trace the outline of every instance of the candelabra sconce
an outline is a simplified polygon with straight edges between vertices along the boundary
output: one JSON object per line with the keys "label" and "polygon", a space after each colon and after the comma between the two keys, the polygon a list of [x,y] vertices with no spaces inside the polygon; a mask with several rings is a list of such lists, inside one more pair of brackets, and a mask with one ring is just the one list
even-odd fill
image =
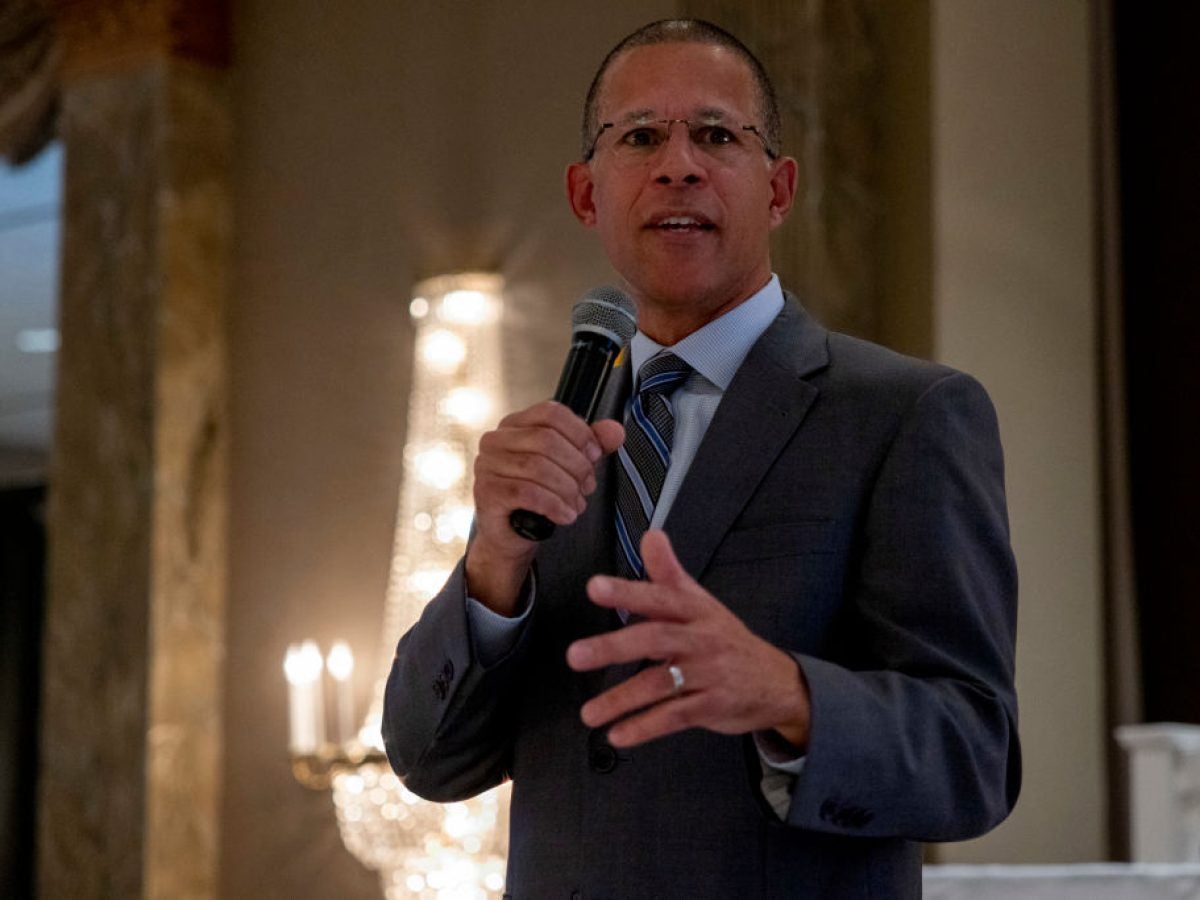
{"label": "candelabra sconce", "polygon": [[335,776],[341,774],[355,772],[365,763],[387,764],[386,755],[381,751],[359,745],[351,748],[332,748],[328,745],[319,752],[310,754],[292,754],[291,759],[292,770],[295,777],[302,785],[313,790],[327,790],[332,788]]}
{"label": "candelabra sconce", "polygon": [[[497,274],[466,273],[429,279],[416,285],[409,309],[414,325],[416,351],[412,390],[407,409],[408,435],[382,633],[381,659],[386,661],[363,725],[355,731],[352,682],[353,656],[344,644],[335,644],[326,657],[312,640],[289,648],[283,665],[289,686],[291,768],[297,780],[307,788],[331,791],[343,843],[365,865],[379,872],[387,900],[499,897],[504,888],[509,790],[507,784],[461,803],[430,804],[408,791],[387,763],[380,734],[384,686],[397,639],[418,618],[425,603],[437,593],[465,548],[473,513],[469,465],[482,434],[504,406],[500,338],[503,281]],[[326,738],[327,717],[334,729],[333,741]]]}
{"label": "candelabra sconce", "polygon": [[[336,775],[357,770],[364,763],[386,763],[386,756],[381,747],[365,743],[354,727],[355,719],[353,685],[354,658],[348,645],[340,641],[333,644],[327,657],[323,658],[315,641],[289,646],[284,662],[284,670],[289,686],[289,743],[292,771],[298,781],[306,787],[316,790],[331,789]],[[326,698],[332,696],[335,741],[326,740]]]}

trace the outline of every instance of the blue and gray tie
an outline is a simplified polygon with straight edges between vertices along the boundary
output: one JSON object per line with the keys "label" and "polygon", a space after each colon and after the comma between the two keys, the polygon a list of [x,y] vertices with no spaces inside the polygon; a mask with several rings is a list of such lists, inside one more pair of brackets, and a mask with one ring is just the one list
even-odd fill
{"label": "blue and gray tie", "polygon": [[674,420],[669,395],[686,380],[692,370],[688,364],[669,352],[662,351],[646,362],[639,371],[638,390],[631,402],[625,422],[626,436],[618,455],[620,463],[615,516],[618,549],[617,558],[617,574],[623,577],[641,579],[646,576],[640,553],[641,539],[648,527],[659,499],[670,463],[674,431]]}

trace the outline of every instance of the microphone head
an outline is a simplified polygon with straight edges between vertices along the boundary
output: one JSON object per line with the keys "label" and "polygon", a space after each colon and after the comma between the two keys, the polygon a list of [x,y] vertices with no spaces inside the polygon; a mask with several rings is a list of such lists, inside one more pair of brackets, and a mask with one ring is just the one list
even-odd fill
{"label": "microphone head", "polygon": [[611,286],[601,286],[589,290],[574,307],[572,313],[572,333],[589,332],[599,334],[619,345],[624,345],[631,339],[637,328],[636,309],[631,299],[623,291]]}

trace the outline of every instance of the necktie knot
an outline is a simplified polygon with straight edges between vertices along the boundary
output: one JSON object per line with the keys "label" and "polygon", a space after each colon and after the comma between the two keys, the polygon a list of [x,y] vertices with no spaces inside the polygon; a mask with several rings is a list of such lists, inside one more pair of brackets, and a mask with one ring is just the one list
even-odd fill
{"label": "necktie knot", "polygon": [[685,381],[692,371],[692,367],[682,359],[667,351],[661,351],[642,365],[638,378],[638,395],[653,394],[668,397]]}

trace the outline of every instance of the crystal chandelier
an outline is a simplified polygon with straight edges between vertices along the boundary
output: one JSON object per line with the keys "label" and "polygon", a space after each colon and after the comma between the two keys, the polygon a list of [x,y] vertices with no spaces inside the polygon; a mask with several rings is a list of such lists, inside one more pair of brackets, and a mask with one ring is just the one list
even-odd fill
{"label": "crystal chandelier", "polygon": [[[409,310],[415,325],[416,350],[401,490],[382,634],[382,674],[376,683],[366,721],[356,734],[347,734],[346,720],[351,717],[348,650],[335,646],[326,661],[312,641],[290,648],[284,665],[290,688],[292,770],[304,785],[318,789],[331,788],[341,837],[347,848],[367,867],[380,872],[386,898],[496,898],[504,891],[509,793],[507,784],[467,801],[442,805],[424,801],[405,789],[385,760],[380,733],[384,684],[399,636],[418,619],[425,603],[437,592],[464,551],[473,515],[469,461],[474,458],[481,434],[504,406],[500,332],[502,277],[493,274],[465,273],[428,279],[416,285]],[[331,688],[337,734],[333,742],[325,739],[324,694]]]}

